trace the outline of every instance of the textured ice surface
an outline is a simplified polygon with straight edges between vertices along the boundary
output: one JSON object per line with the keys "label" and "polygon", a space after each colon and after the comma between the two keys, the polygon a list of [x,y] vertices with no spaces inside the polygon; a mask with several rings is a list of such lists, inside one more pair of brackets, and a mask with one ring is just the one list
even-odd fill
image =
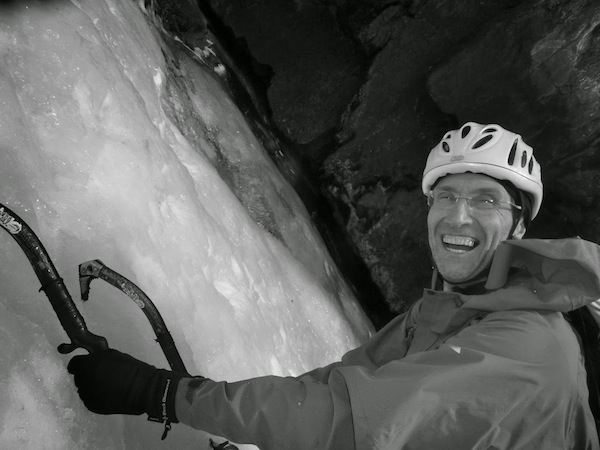
{"label": "textured ice surface", "polygon": [[[153,25],[151,14],[133,0],[65,0],[48,2],[20,1],[0,9],[0,200],[24,218],[42,240],[92,332],[107,337],[110,346],[162,367],[168,367],[145,316],[130,299],[102,281],[93,281],[89,303],[78,301],[77,264],[97,258],[141,286],[160,310],[190,371],[231,381],[264,374],[295,375],[334,360],[364,340],[372,329],[332,262],[299,199],[277,171],[220,83],[222,68],[215,71]],[[208,448],[208,436],[177,424],[165,442],[159,441],[163,428],[140,417],[100,416],[88,412],[79,400],[65,367],[69,359],[54,350],[66,338],[25,256],[7,233],[0,231],[0,449],[85,449]]]}

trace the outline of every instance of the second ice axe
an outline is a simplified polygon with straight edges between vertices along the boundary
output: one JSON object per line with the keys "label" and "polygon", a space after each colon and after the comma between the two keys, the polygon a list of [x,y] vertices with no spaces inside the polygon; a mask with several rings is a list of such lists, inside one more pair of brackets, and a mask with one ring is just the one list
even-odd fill
{"label": "second ice axe", "polygon": [[172,370],[181,373],[190,374],[187,370],[163,319],[158,310],[148,296],[136,285],[128,279],[108,267],[101,260],[91,260],[83,263],[79,265],[79,278],[82,300],[87,301],[89,297],[90,284],[93,279],[98,278],[107,282],[120,290],[136,303],[146,316],[154,331],[158,342],[161,347]]}

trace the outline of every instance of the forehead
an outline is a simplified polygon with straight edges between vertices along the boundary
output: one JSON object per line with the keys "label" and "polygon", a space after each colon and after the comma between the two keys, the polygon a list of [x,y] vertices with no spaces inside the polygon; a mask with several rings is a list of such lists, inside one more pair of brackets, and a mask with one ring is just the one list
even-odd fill
{"label": "forehead", "polygon": [[435,189],[447,189],[462,193],[474,193],[483,192],[503,194],[509,195],[508,193],[502,184],[493,178],[486,175],[474,173],[463,173],[459,174],[451,174],[444,177],[437,182]]}

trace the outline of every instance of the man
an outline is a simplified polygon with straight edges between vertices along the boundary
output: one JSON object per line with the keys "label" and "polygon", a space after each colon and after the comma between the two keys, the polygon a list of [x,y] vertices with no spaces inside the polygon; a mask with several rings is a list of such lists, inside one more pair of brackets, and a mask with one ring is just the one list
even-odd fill
{"label": "man", "polygon": [[262,377],[229,384],[160,370],[113,350],[73,358],[69,367],[84,403],[95,413],[148,414],[153,417],[181,422],[240,443],[254,443],[263,450],[280,449],[598,449],[598,439],[588,400],[585,371],[578,340],[562,313],[581,307],[600,297],[600,248],[583,240],[520,240],[530,220],[536,217],[542,201],[541,172],[531,148],[517,135],[498,126],[469,123],[447,134],[431,152],[423,175],[423,191],[429,203],[428,228],[430,249],[438,271],[432,287],[404,314],[396,318],[363,346],[345,355],[341,361],[297,377]]}

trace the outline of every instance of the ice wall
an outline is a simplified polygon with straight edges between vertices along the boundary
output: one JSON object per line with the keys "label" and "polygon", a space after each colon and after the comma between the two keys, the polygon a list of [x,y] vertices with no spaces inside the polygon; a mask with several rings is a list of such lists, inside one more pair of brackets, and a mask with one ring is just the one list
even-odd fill
{"label": "ice wall", "polygon": [[[0,200],[24,218],[42,240],[92,332],[107,337],[110,346],[162,367],[168,367],[147,321],[135,304],[115,288],[94,280],[89,303],[78,301],[77,264],[97,258],[138,284],[154,301],[170,329],[189,370],[217,379],[234,380],[265,374],[297,374],[332,361],[367,338],[372,328],[333,264],[300,201],[275,168],[222,86],[223,67],[207,64],[173,37],[165,34],[143,2],[128,0],[59,0],[47,2],[21,1],[0,8]],[[0,449],[89,449],[208,448],[208,436],[176,424],[165,442],[159,441],[163,428],[140,417],[100,416],[88,412],[80,402],[65,367],[70,357],[56,353],[56,346],[67,340],[25,256],[7,233],[0,229]]]}

